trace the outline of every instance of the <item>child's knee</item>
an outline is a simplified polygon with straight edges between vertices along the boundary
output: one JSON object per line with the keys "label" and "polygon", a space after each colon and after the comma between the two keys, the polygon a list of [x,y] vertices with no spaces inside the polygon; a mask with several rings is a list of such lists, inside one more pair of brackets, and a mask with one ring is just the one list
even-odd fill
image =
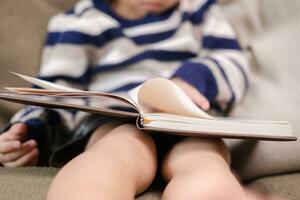
{"label": "child's knee", "polygon": [[[123,124],[116,127],[109,132],[90,149],[90,151],[103,151],[104,149],[110,153],[110,155],[117,159],[125,166],[134,174],[138,176],[137,178],[142,182],[137,184],[141,186],[140,192],[151,182],[155,175],[157,166],[156,149],[155,143],[151,136],[146,134],[134,126],[130,124]],[[143,176],[143,178],[139,177]]]}
{"label": "child's knee", "polygon": [[214,177],[204,176],[201,173],[198,177],[197,174],[187,174],[184,176],[178,176],[171,180],[163,193],[163,200],[186,200],[184,199],[195,200],[244,200],[245,196],[244,192],[238,182],[231,178],[232,177],[227,178],[223,176],[219,179],[215,179]]}
{"label": "child's knee", "polygon": [[162,200],[187,200],[185,199],[192,200],[245,200],[245,195],[241,192],[236,191],[236,189],[230,188],[227,186],[217,187],[206,189],[208,188],[200,188],[195,182],[193,187],[187,187],[183,185],[179,188],[168,191],[165,191],[163,194]]}

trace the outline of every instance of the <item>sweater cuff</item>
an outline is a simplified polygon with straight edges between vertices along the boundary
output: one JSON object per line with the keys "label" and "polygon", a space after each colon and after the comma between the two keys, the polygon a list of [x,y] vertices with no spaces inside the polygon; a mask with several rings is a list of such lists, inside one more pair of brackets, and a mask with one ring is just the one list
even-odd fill
{"label": "sweater cuff", "polygon": [[24,122],[27,126],[28,134],[28,140],[32,139],[36,140],[36,141],[38,145],[38,149],[41,150],[44,148],[47,143],[47,139],[48,131],[46,125],[46,124],[43,120],[39,119],[30,119]]}
{"label": "sweater cuff", "polygon": [[217,84],[214,76],[210,69],[205,65],[201,63],[189,62],[184,62],[175,72],[172,77],[178,77],[195,87],[200,92],[210,101],[214,100],[217,95],[218,91]]}

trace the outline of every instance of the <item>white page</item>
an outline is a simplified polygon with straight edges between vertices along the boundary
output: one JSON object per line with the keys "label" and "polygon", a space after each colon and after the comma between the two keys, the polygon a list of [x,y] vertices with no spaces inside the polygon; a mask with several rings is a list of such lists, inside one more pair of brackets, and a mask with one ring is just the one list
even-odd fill
{"label": "white page", "polygon": [[145,105],[167,113],[200,118],[209,119],[213,119],[213,117],[209,115],[192,102],[192,101],[176,84],[171,81],[167,79],[161,78],[156,78],[148,81],[141,85],[138,89],[137,97],[139,105],[145,104]]}

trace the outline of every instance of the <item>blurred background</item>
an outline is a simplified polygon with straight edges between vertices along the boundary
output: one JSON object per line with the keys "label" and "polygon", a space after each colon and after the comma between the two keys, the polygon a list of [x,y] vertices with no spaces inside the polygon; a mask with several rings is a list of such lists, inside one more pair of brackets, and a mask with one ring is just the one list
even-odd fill
{"label": "blurred background", "polygon": [[[300,29],[300,0],[295,0],[220,0],[224,11],[225,15],[236,30],[241,44],[244,48],[248,49],[254,71],[258,72],[259,76],[263,76],[277,84],[275,94],[278,90],[278,84],[286,89],[299,93],[297,78],[299,78],[299,57],[297,53],[300,49],[300,41],[299,37]],[[71,7],[78,0],[21,0],[17,2],[9,0],[0,0],[0,7],[0,67],[1,71],[0,76],[0,87],[11,86],[24,86],[23,82],[7,72],[12,71],[29,75],[35,75],[39,66],[41,50],[45,37],[47,23],[50,17],[56,13]],[[11,115],[22,106],[19,105],[0,101],[0,125],[7,122]],[[238,110],[236,115],[243,116]],[[276,95],[282,95],[281,92]]]}

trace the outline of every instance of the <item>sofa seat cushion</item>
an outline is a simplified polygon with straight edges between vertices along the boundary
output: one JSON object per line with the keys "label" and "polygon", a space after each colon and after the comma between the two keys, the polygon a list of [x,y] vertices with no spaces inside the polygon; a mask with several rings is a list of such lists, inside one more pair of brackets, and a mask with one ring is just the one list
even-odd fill
{"label": "sofa seat cushion", "polygon": [[[45,200],[47,192],[53,178],[60,169],[55,168],[37,167],[24,167],[22,168],[0,168],[0,194],[1,200],[22,200],[26,199],[35,200]],[[270,196],[274,195],[282,197],[289,200],[300,200],[300,173],[291,174],[274,176],[258,179],[250,183],[249,182],[249,186]],[[146,192],[136,197],[136,200],[160,200],[163,187],[159,184],[154,183]]]}
{"label": "sofa seat cushion", "polygon": [[[3,200],[45,200],[47,192],[52,180],[59,170],[58,168],[42,167],[30,167],[12,168],[8,168],[0,167],[0,199]],[[152,186],[144,193],[138,196],[135,200],[160,200],[161,194],[160,187],[157,186],[160,184],[152,184]]]}
{"label": "sofa seat cushion", "polygon": [[262,192],[266,194],[271,197],[281,197],[282,199],[291,200],[299,200],[300,198],[300,189],[299,191],[300,185],[300,173],[293,173],[289,174],[275,176],[272,176],[259,179],[253,182],[249,185],[250,187]]}

